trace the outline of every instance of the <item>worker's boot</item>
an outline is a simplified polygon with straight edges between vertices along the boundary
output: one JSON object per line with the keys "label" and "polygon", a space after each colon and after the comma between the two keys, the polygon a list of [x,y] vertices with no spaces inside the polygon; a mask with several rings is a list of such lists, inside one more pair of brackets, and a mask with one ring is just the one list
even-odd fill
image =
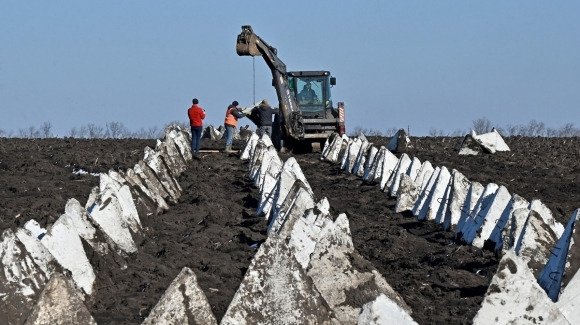
{"label": "worker's boot", "polygon": [[226,150],[225,148],[224,153],[229,153],[227,154],[232,153],[231,146],[226,146]]}

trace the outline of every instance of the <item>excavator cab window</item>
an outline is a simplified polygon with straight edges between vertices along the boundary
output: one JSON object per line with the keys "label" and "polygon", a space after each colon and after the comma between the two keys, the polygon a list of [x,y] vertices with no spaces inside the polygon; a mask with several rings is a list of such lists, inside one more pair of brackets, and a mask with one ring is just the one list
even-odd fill
{"label": "excavator cab window", "polygon": [[294,86],[293,88],[296,93],[296,97],[301,111],[304,113],[311,113],[322,112],[324,109],[324,103],[326,98],[324,89],[326,89],[324,82],[324,78],[320,77],[294,77]]}

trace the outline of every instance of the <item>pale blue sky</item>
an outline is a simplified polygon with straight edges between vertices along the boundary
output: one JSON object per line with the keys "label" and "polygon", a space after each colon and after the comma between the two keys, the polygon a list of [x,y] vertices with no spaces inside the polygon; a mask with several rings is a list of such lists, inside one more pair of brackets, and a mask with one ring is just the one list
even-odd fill
{"label": "pale blue sky", "polygon": [[[187,120],[186,111],[195,96],[207,112],[206,125],[221,126],[227,105],[234,99],[247,106],[254,101],[253,61],[255,65],[255,97],[277,102],[269,70],[261,57],[239,57],[235,51],[235,42],[242,25],[251,25],[256,33],[275,48],[289,70],[330,70],[337,80],[332,99],[346,103],[347,132],[357,127],[381,131],[396,128],[409,128],[412,135],[428,135],[431,128],[451,132],[470,129],[475,118],[485,117],[497,126],[526,124],[533,119],[555,128],[580,121],[580,1],[301,1],[101,1],[12,1],[0,0],[0,130],[17,134],[19,130],[49,122],[57,136],[69,135],[71,128],[91,124],[104,126],[108,122],[121,122],[132,131]],[[240,125],[252,124],[249,120],[241,120]]]}

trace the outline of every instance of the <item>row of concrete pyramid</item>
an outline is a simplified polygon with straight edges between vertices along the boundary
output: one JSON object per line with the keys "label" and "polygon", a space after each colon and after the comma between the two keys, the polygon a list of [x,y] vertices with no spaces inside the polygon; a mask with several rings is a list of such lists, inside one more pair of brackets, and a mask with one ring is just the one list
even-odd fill
{"label": "row of concrete pyramid", "polygon": [[[249,161],[249,176],[260,190],[261,196],[258,212],[269,220],[269,238],[259,249],[222,322],[226,324],[281,323],[290,324],[339,322],[344,323],[388,323],[387,319],[398,319],[400,323],[413,323],[408,308],[400,297],[391,289],[378,272],[357,270],[349,261],[354,252],[346,215],[342,214],[334,220],[329,215],[328,201],[324,199],[314,203],[311,189],[294,158],[282,163],[268,138],[260,139],[253,133],[240,156]],[[94,322],[82,302],[83,294],[89,294],[92,289],[90,266],[83,262],[81,237],[102,254],[118,254],[119,267],[123,267],[123,255],[135,250],[130,233],[140,231],[139,213],[154,213],[179,197],[181,190],[174,177],[183,171],[191,157],[187,132],[176,127],[168,129],[154,150],[145,148],[145,158],[127,172],[101,174],[101,185],[92,192],[85,209],[72,198],[59,222],[45,230],[33,221],[15,232],[3,232],[0,247],[3,268],[1,293],[6,306],[2,312],[14,320],[20,312],[20,323],[40,324],[45,322],[90,324]],[[580,286],[576,275],[569,284],[557,304],[546,298],[545,292],[536,282],[527,255],[507,249],[493,284],[498,290],[490,291],[475,322],[482,324],[499,315],[510,315],[512,320],[529,319],[543,315],[545,319],[565,324],[573,315]],[[152,324],[199,322],[208,324],[217,323],[192,271],[184,268],[143,323]],[[373,168],[368,155],[353,155],[355,146],[349,145],[350,139],[340,136],[341,144],[337,155],[342,154],[342,166],[359,165],[369,167],[368,177],[389,169]],[[572,222],[577,216],[577,210],[558,242],[563,251],[573,239]],[[367,303],[363,306],[347,304],[346,292],[352,293],[356,288]],[[529,212],[530,228],[546,230],[542,217]],[[327,141],[322,157],[327,160],[329,148],[336,148],[336,135]],[[358,156],[364,156],[365,160],[356,162]],[[406,192],[403,185],[397,191]],[[530,305],[535,307],[531,313],[528,309]],[[507,310],[494,310],[499,306]],[[34,309],[30,314],[31,301]]]}
{"label": "row of concrete pyramid", "polygon": [[268,136],[260,137],[253,133],[240,154],[240,159],[248,161],[249,176],[261,193],[256,213],[268,221],[268,236],[257,252],[238,290],[221,323],[228,324],[416,324],[410,315],[411,311],[404,301],[389,285],[369,261],[363,271],[353,260],[365,260],[354,249],[347,216],[343,213],[336,217],[331,216],[328,200],[324,198],[316,202],[311,188],[294,157],[282,161]]}
{"label": "row of concrete pyramid", "polygon": [[[248,162],[248,175],[260,192],[257,214],[268,220],[268,238],[259,247],[220,324],[393,324],[416,324],[410,316],[411,311],[404,301],[369,263],[362,269],[353,260],[364,260],[354,249],[347,216],[343,213],[334,219],[331,215],[328,201],[325,197],[316,203],[310,187],[295,158],[290,158],[283,163],[268,136],[260,137],[252,132],[240,154],[240,159]],[[154,319],[156,324],[197,323],[212,324],[216,323],[203,293],[197,284],[193,273],[184,268],[182,276],[175,279],[152,312],[148,319]],[[192,301],[204,302],[194,306],[185,304]],[[191,290],[180,290],[185,286],[192,286]]]}
{"label": "row of concrete pyramid", "polygon": [[[530,319],[541,319],[544,312],[549,314],[552,321],[565,324],[580,317],[576,301],[580,294],[579,251],[573,244],[579,240],[573,229],[580,210],[576,210],[565,227],[556,221],[548,207],[538,200],[529,201],[516,194],[510,194],[506,188],[492,183],[485,185],[469,180],[457,170],[449,171],[445,166],[435,167],[428,161],[421,162],[417,157],[410,158],[405,152],[398,157],[386,147],[377,148],[362,135],[354,138],[335,134],[328,138],[321,156],[322,160],[340,164],[342,170],[360,176],[365,182],[376,183],[386,194],[396,198],[395,212],[409,211],[420,220],[430,220],[441,224],[445,230],[454,231],[457,239],[467,244],[500,252],[504,257],[480,311],[474,320],[477,324],[502,323],[528,323]],[[529,283],[525,288],[518,282],[510,282],[513,277],[524,277]],[[517,272],[504,273],[506,263],[518,265]],[[397,134],[390,143],[410,143],[410,139],[394,139],[398,136],[407,137],[403,134]],[[536,306],[531,312],[529,306]]]}
{"label": "row of concrete pyramid", "polygon": [[[189,132],[175,125],[168,127],[154,149],[148,147],[144,148],[144,158],[126,171],[110,171],[99,175],[99,186],[93,189],[84,208],[74,197],[68,200],[63,214],[52,224],[43,227],[33,219],[29,221],[21,228],[4,230],[0,237],[0,258],[2,262],[0,274],[0,295],[4,304],[0,311],[0,318],[11,324],[40,324],[53,319],[54,324],[65,323],[89,324],[92,317],[80,305],[68,310],[67,303],[82,301],[84,296],[93,294],[96,275],[83,246],[83,240],[99,255],[111,254],[118,267],[126,268],[125,257],[138,250],[133,238],[133,234],[142,234],[140,215],[156,214],[169,208],[168,202],[176,203],[183,192],[176,178],[187,168],[187,163],[192,159]],[[70,294],[72,298],[59,297],[63,294]]]}

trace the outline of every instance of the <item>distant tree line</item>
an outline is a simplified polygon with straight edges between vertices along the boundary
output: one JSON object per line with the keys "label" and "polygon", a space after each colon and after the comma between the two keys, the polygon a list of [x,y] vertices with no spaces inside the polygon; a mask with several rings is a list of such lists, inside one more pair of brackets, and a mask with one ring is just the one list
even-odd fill
{"label": "distant tree line", "polygon": [[[432,128],[429,131],[429,136],[461,137],[467,134],[472,130],[478,134],[487,133],[491,131],[493,127],[503,136],[555,137],[576,137],[580,136],[580,128],[575,127],[573,123],[568,123],[557,129],[548,127],[542,122],[531,120],[528,124],[518,125],[509,124],[503,127],[494,125],[489,119],[482,117],[472,121],[472,127],[468,130],[457,129],[451,132],[445,132],[444,130]],[[128,138],[145,139],[159,139],[163,134],[163,132],[167,126],[176,124],[184,128],[189,128],[188,122],[174,121],[167,123],[162,129],[156,126],[148,128],[141,128],[136,131],[131,131],[121,122],[110,122],[102,126],[90,123],[84,126],[71,128],[63,137],[94,139],[103,139],[107,138],[116,139]],[[39,127],[31,126],[25,129],[19,129],[17,134],[0,129],[0,137],[37,138],[56,138],[60,136],[53,134],[51,122],[44,122]],[[401,128],[390,128],[383,130],[369,129],[356,126],[349,133],[350,136],[356,136],[362,133],[366,136],[378,136],[391,137]],[[411,135],[409,130],[405,131]]]}
{"label": "distant tree line", "polygon": [[[446,132],[441,129],[431,128],[429,131],[429,136],[436,137],[461,137],[467,134],[472,130],[477,134],[481,134],[491,132],[494,127],[503,136],[516,136],[539,137],[576,137],[580,136],[580,128],[575,127],[573,123],[568,123],[558,129],[547,127],[543,122],[539,122],[535,120],[531,120],[528,124],[516,125],[509,124],[506,126],[495,126],[488,118],[482,117],[472,121],[472,127],[467,130],[457,129],[451,132]],[[390,128],[383,131],[379,130],[363,128],[357,125],[349,134],[351,136],[356,136],[361,133],[367,136],[382,136],[389,137],[394,135],[400,128]],[[404,130],[409,134],[409,130]]]}
{"label": "distant tree line", "polygon": [[[170,125],[177,124],[183,127],[189,128],[188,123],[178,122],[171,122],[167,124],[162,128],[156,126],[148,128],[143,127],[136,131],[131,131],[121,122],[109,122],[104,126],[93,124],[88,124],[83,126],[71,128],[63,137],[94,139],[121,139],[125,138],[148,139],[156,139],[161,137],[165,128]],[[33,126],[23,129],[19,129],[17,134],[0,129],[0,137],[35,138],[58,138],[59,136],[54,134],[51,122],[44,122],[39,127]]]}
{"label": "distant tree line", "polygon": [[[496,130],[501,134],[505,136],[518,136],[541,137],[575,137],[580,136],[580,129],[575,127],[573,123],[568,123],[558,129],[547,127],[543,122],[539,122],[535,120],[531,120],[527,125],[513,125],[509,124],[504,127],[496,127]],[[473,121],[473,129],[477,134],[490,132],[493,125],[487,118],[482,117]]]}

